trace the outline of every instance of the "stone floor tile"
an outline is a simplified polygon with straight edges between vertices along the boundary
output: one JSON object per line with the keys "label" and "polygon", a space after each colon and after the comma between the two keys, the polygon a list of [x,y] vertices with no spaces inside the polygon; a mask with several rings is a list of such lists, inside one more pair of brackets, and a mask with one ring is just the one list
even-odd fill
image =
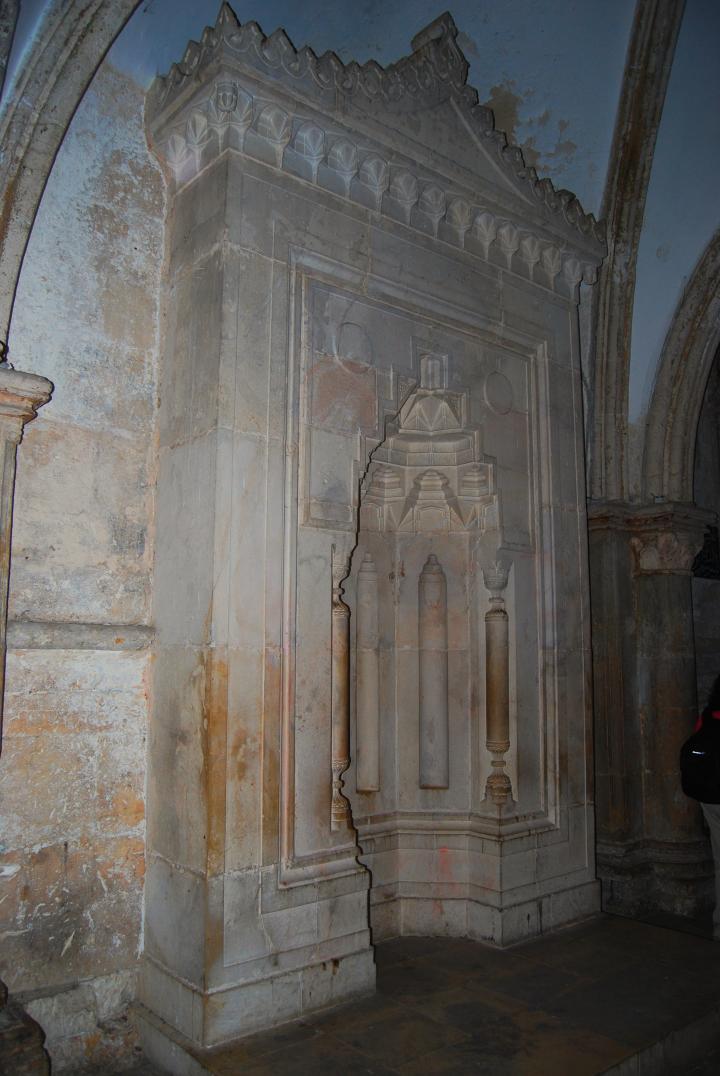
{"label": "stone floor tile", "polygon": [[[594,1076],[704,1016],[717,1005],[720,994],[720,948],[701,937],[655,925],[607,917],[503,950],[466,940],[406,938],[377,947],[378,994],[245,1039],[203,1058],[214,1076],[306,1076],[386,1076],[390,1074],[488,1074],[502,1076]],[[720,1064],[684,1070],[681,1076],[717,1076]],[[140,1067],[129,1076],[158,1076],[150,1066]]]}
{"label": "stone floor tile", "polygon": [[474,992],[460,987],[420,1000],[414,1008],[418,1013],[442,1025],[455,1028],[468,1037],[482,1039],[489,1052],[503,1056],[514,1050],[520,1032],[522,1007],[505,998],[486,992]]}
{"label": "stone floor tile", "polygon": [[311,1021],[313,1028],[325,1034],[341,1032],[349,1026],[358,1030],[387,1017],[398,1018],[402,1015],[404,1010],[395,1000],[379,993],[370,997],[328,1010],[313,1017]]}
{"label": "stone floor tile", "polygon": [[271,1031],[249,1036],[230,1046],[203,1055],[202,1062],[216,1076],[228,1076],[237,1071],[239,1064],[249,1060],[254,1061],[287,1048],[304,1048],[308,1040],[319,1034],[318,1029],[305,1021],[295,1021]]}
{"label": "stone floor tile", "polygon": [[466,940],[462,941],[453,939],[448,946],[423,959],[423,963],[429,965],[433,970],[441,969],[459,981],[464,980],[468,974],[487,977],[497,975],[505,975],[526,969],[536,960],[531,954],[527,954],[523,946],[504,950],[496,947]]}
{"label": "stone floor tile", "polygon": [[543,1010],[554,1016],[570,1029],[605,1035],[626,1045],[639,1048],[658,1040],[670,1031],[691,1021],[699,1012],[698,998],[680,981],[670,976],[662,977],[654,966],[640,967],[634,965],[626,968],[620,967],[614,974],[590,983],[580,990],[567,991],[554,997],[548,995],[542,1002]]}
{"label": "stone floor tile", "polygon": [[358,1051],[347,1044],[341,1044],[330,1036],[320,1035],[296,1047],[287,1047],[257,1060],[239,1064],[235,1072],[239,1076],[389,1076],[396,1071],[387,1064],[384,1059],[376,1059]]}
{"label": "stone floor tile", "polygon": [[525,1012],[502,1029],[497,1024],[479,1028],[472,1038],[415,1059],[399,1066],[399,1072],[411,1076],[442,1074],[460,1076],[464,1073],[476,1073],[491,1076],[595,1076],[630,1052],[624,1046],[601,1036],[569,1032],[543,1014]]}
{"label": "stone floor tile", "polygon": [[488,987],[495,993],[509,997],[532,1009],[544,1009],[547,997],[558,997],[568,992],[580,991],[593,981],[553,966],[540,964],[528,965],[524,968],[509,975],[497,976]]}
{"label": "stone floor tile", "polygon": [[346,1044],[380,1063],[392,1068],[416,1057],[451,1045],[467,1037],[460,1030],[433,1020],[421,1013],[408,1008],[358,1028],[353,1026],[351,1016],[346,1028],[336,1028],[329,1037]]}
{"label": "stone floor tile", "polygon": [[461,984],[468,975],[464,972],[451,970],[429,960],[413,960],[402,964],[392,965],[382,971],[377,980],[377,989],[379,993],[400,1003],[417,997],[426,995]]}
{"label": "stone floor tile", "polygon": [[447,944],[457,941],[457,939],[431,938],[408,936],[383,942],[375,947],[375,958],[378,968],[383,968],[409,960],[427,957],[443,951]]}
{"label": "stone floor tile", "polygon": [[513,1076],[513,1059],[492,1054],[480,1044],[470,1041],[464,1041],[444,1049],[438,1050],[407,1062],[399,1067],[398,1072],[407,1076],[465,1076],[472,1073],[481,1076]]}

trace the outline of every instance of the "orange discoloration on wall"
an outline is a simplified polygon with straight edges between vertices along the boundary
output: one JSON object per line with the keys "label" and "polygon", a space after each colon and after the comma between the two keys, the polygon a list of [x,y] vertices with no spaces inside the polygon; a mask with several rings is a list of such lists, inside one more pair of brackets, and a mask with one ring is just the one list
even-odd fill
{"label": "orange discoloration on wall", "polygon": [[20,866],[18,873],[3,886],[4,899],[0,904],[0,930],[2,957],[1,976],[13,990],[27,989],[34,980],[48,986],[63,984],[72,979],[111,973],[133,965],[136,957],[136,918],[139,914],[144,870],[144,847],[140,838],[111,839],[86,838],[76,842],[62,842],[35,851],[20,851],[0,857],[4,865]]}
{"label": "orange discoloration on wall", "polygon": [[133,788],[124,788],[117,792],[112,800],[112,809],[120,821],[131,827],[138,825],[144,819],[145,811],[144,799]]}
{"label": "orange discoloration on wall", "polygon": [[312,422],[325,428],[338,429],[343,432],[358,426],[365,429],[374,429],[377,421],[377,398],[374,368],[349,358],[330,356],[318,356],[315,361],[312,370]]}
{"label": "orange discoloration on wall", "polygon": [[206,659],[206,684],[203,709],[203,776],[207,808],[206,820],[207,856],[208,869],[213,873],[224,868],[227,749],[228,689],[228,672],[227,659],[216,652],[210,653]]}

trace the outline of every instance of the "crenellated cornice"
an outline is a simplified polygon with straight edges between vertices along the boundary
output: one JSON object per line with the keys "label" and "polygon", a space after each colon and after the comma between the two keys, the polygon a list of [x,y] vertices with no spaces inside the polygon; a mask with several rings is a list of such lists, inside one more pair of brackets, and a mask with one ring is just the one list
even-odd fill
{"label": "crenellated cornice", "polygon": [[[457,27],[446,12],[412,40],[413,54],[384,69],[375,62],[343,64],[332,51],[319,57],[308,47],[297,50],[282,29],[266,37],[256,23],[241,24],[227,3],[222,5],[215,27],[206,28],[199,42],[190,42],[181,61],[152,84],[145,113],[153,145],[179,186],[187,182],[228,147],[271,165],[534,280],[562,294],[573,294],[581,280],[592,283],[605,252],[604,229],[570,192],[557,189],[524,163],[522,152],[494,128],[493,112],[478,103],[478,93],[466,83],[468,64],[457,43]],[[441,121],[458,125],[457,137],[467,143],[469,126],[478,167],[454,169],[429,146],[403,143],[403,115],[433,112],[440,107],[450,108]]]}

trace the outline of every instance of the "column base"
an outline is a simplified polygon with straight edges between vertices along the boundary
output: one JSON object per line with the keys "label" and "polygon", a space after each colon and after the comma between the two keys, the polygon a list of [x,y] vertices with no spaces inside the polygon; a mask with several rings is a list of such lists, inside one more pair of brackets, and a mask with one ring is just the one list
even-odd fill
{"label": "column base", "polygon": [[602,886],[602,907],[604,911],[635,917],[661,912],[691,918],[698,917],[712,908],[714,901],[714,868],[709,843],[705,841],[691,842],[645,842],[628,845],[597,845],[597,873]]}
{"label": "column base", "polygon": [[199,991],[146,956],[141,977],[140,1011],[151,1012],[157,1026],[163,1025],[172,1030],[171,1040],[187,1043],[196,1056],[201,1057],[203,1051],[278,1025],[373,992],[375,988],[375,967],[372,947],[298,967],[275,975],[208,991]]}

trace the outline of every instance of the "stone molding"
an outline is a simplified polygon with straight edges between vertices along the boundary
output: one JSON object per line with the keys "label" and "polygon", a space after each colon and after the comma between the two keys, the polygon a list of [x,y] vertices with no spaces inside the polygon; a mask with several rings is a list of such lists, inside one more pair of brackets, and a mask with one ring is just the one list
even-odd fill
{"label": "stone molding", "polygon": [[703,546],[707,527],[715,523],[717,518],[715,513],[690,504],[672,503],[633,506],[624,502],[590,502],[588,510],[589,531],[622,531],[629,535],[636,575],[655,574],[691,575],[695,558]]}
{"label": "stone molding", "polygon": [[[449,14],[441,17],[413,39],[414,53],[385,69],[374,63],[345,65],[331,52],[319,58],[308,47],[297,51],[281,29],[266,38],[256,23],[241,24],[226,3],[214,27],[205,29],[200,43],[190,42],[182,61],[152,85],[145,112],[155,150],[178,186],[186,183],[228,148],[281,169],[423,233],[442,240],[574,299],[579,282],[593,283],[605,251],[604,226],[583,211],[576,197],[567,191],[556,191],[549,179],[539,179],[534,169],[525,166],[520,148],[508,145],[504,133],[495,130],[491,111],[477,103],[477,92],[466,85],[467,63],[456,42],[457,30]],[[418,167],[417,156],[402,159],[397,143],[351,135],[345,126],[357,98],[367,108],[390,106],[402,125],[403,101],[411,99],[413,109],[431,108],[440,100],[451,100],[470,126],[477,142],[500,167],[514,191],[518,206],[509,216],[476,200],[471,190],[437,173],[437,164],[428,150],[429,167]],[[197,97],[201,77],[212,86],[211,94]],[[283,105],[268,96],[274,89],[283,92]],[[315,108],[326,114],[320,120],[308,113]],[[302,98],[289,105],[287,94]],[[347,99],[347,108],[338,105],[338,97]],[[264,80],[259,92],[252,82]]]}
{"label": "stone molding", "polygon": [[627,495],[628,384],[631,355],[631,333],[638,248],[655,146],[685,0],[638,0],[629,46],[602,210],[607,219],[609,248],[594,301],[590,367],[594,372],[594,390],[589,428],[590,454],[589,480],[593,496],[617,500]]}
{"label": "stone molding", "polygon": [[104,651],[133,651],[148,650],[154,642],[154,628],[148,625],[136,624],[108,624],[88,622],[55,621],[38,621],[10,618],[7,625],[7,650],[81,650]]}
{"label": "stone molding", "polygon": [[642,478],[642,493],[645,498],[661,495],[673,500],[692,499],[696,439],[699,419],[709,375],[720,344],[720,228],[713,236],[700,258],[678,304],[664,343],[647,418]]}

